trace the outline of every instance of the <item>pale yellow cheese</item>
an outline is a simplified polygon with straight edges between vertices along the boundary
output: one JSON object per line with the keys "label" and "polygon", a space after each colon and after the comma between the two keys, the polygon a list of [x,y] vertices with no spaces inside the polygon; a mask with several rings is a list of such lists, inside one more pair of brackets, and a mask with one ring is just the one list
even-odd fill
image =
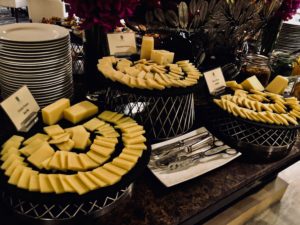
{"label": "pale yellow cheese", "polygon": [[3,173],[7,176],[11,176],[13,172],[18,165],[22,165],[27,166],[27,164],[22,161],[18,160],[14,160],[5,170],[5,173]]}
{"label": "pale yellow cheese", "polygon": [[43,129],[45,132],[46,133],[50,136],[54,136],[62,134],[65,132],[63,128],[62,129],[59,125],[55,124],[57,125],[53,125],[45,127]]}
{"label": "pale yellow cheese", "polygon": [[16,155],[20,155],[20,151],[16,148],[14,147],[10,147],[5,154],[2,155],[1,160],[3,161],[7,160],[8,157],[12,154]]}
{"label": "pale yellow cheese", "polygon": [[33,171],[31,168],[25,167],[18,181],[17,186],[18,187],[22,189],[29,189],[29,184],[31,175],[34,174],[38,174],[38,172],[37,171]]}
{"label": "pale yellow cheese", "polygon": [[101,140],[97,139],[99,140],[95,139],[93,143],[97,145],[102,146],[107,148],[111,148],[114,149],[116,145],[117,144],[113,143]]}
{"label": "pale yellow cheese", "polygon": [[241,83],[241,84],[245,90],[246,90],[250,91],[251,89],[259,91],[264,91],[264,87],[263,86],[260,82],[255,75],[253,76],[248,78]]}
{"label": "pale yellow cheese", "polygon": [[139,144],[127,145],[125,143],[125,146],[126,148],[136,150],[146,150],[147,148],[147,146],[143,143]]}
{"label": "pale yellow cheese", "polygon": [[71,170],[75,171],[79,171],[83,170],[83,166],[80,161],[78,154],[77,154],[73,152],[68,152],[68,169]]}
{"label": "pale yellow cheese", "polygon": [[90,135],[91,134],[84,129],[85,130],[75,129],[73,131],[72,139],[74,142],[74,148],[84,150],[87,146]]}
{"label": "pale yellow cheese", "polygon": [[12,155],[9,156],[5,162],[1,165],[1,169],[4,170],[6,170],[12,163],[12,162],[16,161],[20,161],[20,162],[24,161],[24,158],[20,156],[12,154]]}
{"label": "pale yellow cheese", "polygon": [[279,75],[275,77],[272,81],[266,88],[266,91],[277,94],[283,94],[284,90],[287,88],[288,84],[288,79],[282,76]]}
{"label": "pale yellow cheese", "polygon": [[19,165],[15,168],[8,181],[8,183],[13,185],[17,185],[18,182],[21,175],[23,171],[26,167],[23,165],[21,164]]}
{"label": "pale yellow cheese", "polygon": [[56,144],[56,145],[58,148],[59,149],[62,151],[66,151],[67,152],[72,150],[75,144],[76,143],[72,140],[70,139],[65,142],[60,144]]}
{"label": "pale yellow cheese", "polygon": [[51,161],[50,159],[48,166],[49,164],[50,169],[60,170],[61,168],[61,163],[60,154],[58,150],[52,157],[51,155]]}
{"label": "pale yellow cheese", "polygon": [[104,121],[108,121],[109,122],[111,118],[112,118],[118,114],[117,112],[107,111],[102,112],[99,116],[98,114],[98,118],[104,120]]}
{"label": "pale yellow cheese", "polygon": [[128,145],[134,144],[138,144],[146,142],[146,138],[142,135],[132,138],[123,137],[122,139],[125,144]]}
{"label": "pale yellow cheese", "polygon": [[113,148],[109,148],[101,146],[94,144],[92,144],[90,148],[90,149],[99,154],[105,157],[109,156],[110,155],[114,152],[115,149]]}
{"label": "pale yellow cheese", "polygon": [[119,167],[129,171],[130,170],[134,167],[135,163],[131,161],[129,161],[118,157],[114,159],[113,158],[112,164]]}
{"label": "pale yellow cheese", "polygon": [[124,122],[115,126],[117,128],[121,129],[122,130],[133,127],[137,126],[138,125],[135,121],[133,122]]}
{"label": "pale yellow cheese", "polygon": [[123,118],[119,120],[118,120],[116,124],[120,125],[121,124],[131,122],[136,122],[136,121],[129,117],[125,117]]}
{"label": "pale yellow cheese", "polygon": [[41,147],[34,152],[27,160],[38,168],[41,169],[43,168],[42,162],[53,155],[54,155],[55,151],[54,150],[48,143],[44,143]]}
{"label": "pale yellow cheese", "polygon": [[107,170],[101,167],[98,168],[93,170],[92,172],[95,176],[99,178],[105,182],[111,185],[112,185],[118,182],[119,180],[120,182],[121,176],[115,174],[110,172]]}
{"label": "pale yellow cheese", "polygon": [[122,132],[127,133],[132,133],[139,132],[144,130],[143,126],[138,125],[131,127],[122,129],[121,128]]}
{"label": "pale yellow cheese", "polygon": [[123,133],[122,136],[128,138],[134,138],[143,134],[145,134],[145,130],[141,130],[143,131],[139,131],[131,133]]}
{"label": "pale yellow cheese", "polygon": [[29,184],[29,191],[34,192],[40,191],[39,178],[39,177],[38,173],[33,173],[30,175]]}
{"label": "pale yellow cheese", "polygon": [[50,164],[51,159],[52,161],[52,157],[50,157],[46,159],[42,162],[42,167],[47,170],[50,170],[51,169]]}
{"label": "pale yellow cheese", "polygon": [[48,178],[50,183],[54,190],[56,194],[60,194],[65,192],[64,188],[63,187],[60,179],[58,175],[59,174],[48,174]]}
{"label": "pale yellow cheese", "polygon": [[24,143],[22,144],[26,145],[30,144],[32,142],[37,139],[43,140],[44,141],[48,141],[50,138],[48,135],[40,133],[38,133],[33,136],[24,141]]}
{"label": "pale yellow cheese", "polygon": [[14,136],[11,136],[2,146],[3,151],[4,149],[12,147],[19,148],[21,144],[21,143],[24,139],[24,137],[16,135],[12,135]]}
{"label": "pale yellow cheese", "polygon": [[110,157],[105,157],[101,155],[100,155],[96,152],[92,150],[89,151],[85,154],[88,155],[91,159],[97,163],[99,164],[97,165],[101,165],[106,162],[109,158]]}
{"label": "pale yellow cheese", "polygon": [[67,180],[67,178],[65,178],[69,175],[59,174],[58,175],[58,176],[64,190],[64,192],[73,193],[77,191],[71,186]]}
{"label": "pale yellow cheese", "polygon": [[96,136],[95,140],[103,141],[112,143],[117,144],[118,143],[118,139],[116,138],[109,138],[101,136]]}
{"label": "pale yellow cheese", "polygon": [[93,131],[102,126],[106,123],[105,122],[100,120],[97,118],[92,118],[92,119],[82,125],[88,130],[91,131]]}
{"label": "pale yellow cheese", "polygon": [[68,175],[66,176],[66,180],[71,187],[80,195],[84,194],[90,191],[88,187],[84,184],[78,176],[77,174],[75,175]]}
{"label": "pale yellow cheese", "polygon": [[90,172],[85,172],[86,177],[90,179],[90,180],[98,185],[98,187],[105,187],[109,185],[106,183],[106,182],[99,178],[95,176],[92,172],[93,171],[88,171]]}
{"label": "pale yellow cheese", "polygon": [[62,98],[51,104],[47,106],[41,110],[42,114],[42,118],[44,123],[48,125],[53,125],[55,124],[63,118],[63,114],[64,110],[70,107],[70,100],[66,98]]}
{"label": "pale yellow cheese", "polygon": [[82,153],[79,154],[79,159],[81,164],[85,170],[87,170],[95,168],[99,166],[98,163],[97,163],[93,160],[87,155]]}
{"label": "pale yellow cheese", "polygon": [[90,117],[91,116],[95,115],[98,111],[98,107],[92,103],[88,101],[83,101],[81,102],[76,104],[67,109],[64,110],[64,118],[69,121],[75,124]]}
{"label": "pale yellow cheese", "polygon": [[137,162],[139,157],[137,156],[132,155],[122,152],[119,156],[119,158],[130,161],[136,163]]}
{"label": "pale yellow cheese", "polygon": [[114,165],[111,163],[107,163],[103,165],[103,168],[117,175],[121,176],[125,175],[128,171],[124,169]]}
{"label": "pale yellow cheese", "polygon": [[36,138],[27,145],[20,149],[20,151],[23,155],[28,156],[32,155],[35,151],[39,149],[42,145],[46,143],[44,140],[37,138]]}
{"label": "pale yellow cheese", "polygon": [[173,63],[174,59],[174,55],[176,55],[172,52],[171,52],[164,50],[152,50],[151,55],[151,60],[160,65],[165,65]]}
{"label": "pale yellow cheese", "polygon": [[59,151],[58,153],[59,155],[61,170],[67,170],[68,168],[68,155],[69,153],[65,151]]}
{"label": "pale yellow cheese", "polygon": [[145,150],[137,150],[125,148],[121,151],[127,154],[141,157],[144,151]]}
{"label": "pale yellow cheese", "polygon": [[89,190],[95,190],[99,188],[99,186],[95,183],[87,176],[85,172],[78,172],[78,177],[84,185],[88,187]]}
{"label": "pale yellow cheese", "polygon": [[68,133],[63,133],[65,134],[61,134],[60,137],[60,138],[53,139],[48,142],[51,144],[60,144],[64,143],[68,141],[70,137],[70,134]]}
{"label": "pale yellow cheese", "polygon": [[40,192],[43,193],[53,193],[54,191],[54,189],[50,182],[48,175],[49,174],[40,174],[38,175],[39,177],[39,184]]}
{"label": "pale yellow cheese", "polygon": [[143,36],[141,50],[140,58],[143,59],[147,59],[148,61],[151,57],[151,53],[153,49],[154,51],[154,38],[152,37]]}

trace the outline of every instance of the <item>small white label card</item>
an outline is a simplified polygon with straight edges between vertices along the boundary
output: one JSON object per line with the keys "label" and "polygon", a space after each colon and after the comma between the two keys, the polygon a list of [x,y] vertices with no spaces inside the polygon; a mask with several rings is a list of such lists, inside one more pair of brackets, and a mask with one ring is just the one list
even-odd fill
{"label": "small white label card", "polygon": [[27,86],[24,86],[21,88],[5,100],[0,104],[1,106],[4,110],[15,126],[18,131],[22,131],[25,132],[29,130],[34,124],[37,120],[37,114],[40,109],[39,105],[38,105]]}
{"label": "small white label card", "polygon": [[107,33],[108,47],[109,47],[110,55],[131,55],[137,53],[137,50],[135,33],[109,33],[108,35]]}
{"label": "small white label card", "polygon": [[220,92],[224,90],[226,86],[226,82],[222,71],[220,67],[206,72],[205,71],[204,75],[210,94],[215,95]]}

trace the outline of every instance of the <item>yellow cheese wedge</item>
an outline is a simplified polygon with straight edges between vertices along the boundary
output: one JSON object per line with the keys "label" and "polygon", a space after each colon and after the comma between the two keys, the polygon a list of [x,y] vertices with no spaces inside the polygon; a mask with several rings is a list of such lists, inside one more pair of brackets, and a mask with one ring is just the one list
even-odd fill
{"label": "yellow cheese wedge", "polygon": [[70,133],[65,133],[63,134],[62,134],[60,138],[50,140],[49,143],[50,144],[60,144],[64,143],[68,141],[70,137]]}
{"label": "yellow cheese wedge", "polygon": [[61,163],[60,154],[58,150],[52,157],[51,155],[51,161],[50,159],[48,166],[49,164],[50,169],[59,170],[61,170]]}
{"label": "yellow cheese wedge", "polygon": [[136,144],[138,144],[146,142],[146,138],[142,135],[132,138],[128,138],[124,137],[122,138],[123,142],[127,145]]}
{"label": "yellow cheese wedge", "polygon": [[79,155],[73,152],[68,152],[68,163],[67,163],[69,171],[70,170],[76,171],[80,171],[84,170],[84,168],[80,161],[79,156]]}
{"label": "yellow cheese wedge", "polygon": [[143,36],[141,49],[141,53],[140,57],[141,59],[145,59],[149,60],[151,57],[151,53],[153,49],[154,51],[154,38],[152,37]]}
{"label": "yellow cheese wedge", "polygon": [[95,140],[100,141],[109,142],[110,143],[117,144],[118,143],[118,139],[116,138],[108,138],[101,136],[96,136]]}
{"label": "yellow cheese wedge", "polygon": [[97,118],[92,118],[92,119],[82,125],[88,130],[91,131],[93,131],[102,126],[106,123],[102,121]]}
{"label": "yellow cheese wedge", "polygon": [[40,191],[39,178],[39,177],[38,173],[32,173],[30,176],[29,182],[29,186],[28,190],[31,192],[36,192]]}
{"label": "yellow cheese wedge", "polygon": [[13,185],[17,185],[20,177],[23,171],[26,167],[23,165],[21,164],[17,166],[14,170],[8,181],[8,183]]}
{"label": "yellow cheese wedge", "polygon": [[55,124],[63,118],[63,111],[68,108],[70,107],[70,100],[66,98],[62,98],[51,104],[47,106],[41,110],[42,114],[42,118],[44,123],[48,125],[53,125]]}
{"label": "yellow cheese wedge", "polygon": [[116,144],[114,143],[109,142],[95,139],[93,143],[99,146],[105,147],[108,148],[114,149]]}
{"label": "yellow cheese wedge", "polygon": [[126,148],[136,150],[146,150],[147,148],[147,146],[143,143],[140,144],[126,145],[125,144]]}
{"label": "yellow cheese wedge", "polygon": [[279,76],[276,76],[266,88],[266,91],[277,94],[282,94],[287,87],[288,85],[288,79],[282,76],[278,75]]}
{"label": "yellow cheese wedge", "polygon": [[76,192],[80,195],[82,195],[90,191],[88,187],[84,184],[78,176],[77,174],[75,175],[68,175],[66,176],[66,180],[71,187],[76,190]]}
{"label": "yellow cheese wedge", "polygon": [[75,144],[75,142],[73,140],[69,139],[69,140],[63,143],[55,145],[62,151],[66,151],[67,152],[72,150]]}
{"label": "yellow cheese wedge", "polygon": [[92,172],[95,176],[104,181],[104,182],[109,184],[112,185],[118,182],[119,180],[120,182],[121,176],[115,174],[110,172],[107,170],[101,167],[98,168],[93,170]]}
{"label": "yellow cheese wedge", "polygon": [[67,178],[65,178],[69,175],[59,174],[58,175],[58,176],[64,190],[64,192],[71,193],[77,192],[76,191],[76,190],[71,186],[67,180]]}
{"label": "yellow cheese wedge", "polygon": [[48,143],[44,143],[41,147],[34,152],[27,160],[35,166],[40,169],[43,167],[42,162],[53,155],[54,155],[55,151],[54,150]]}
{"label": "yellow cheese wedge", "polygon": [[48,178],[50,183],[53,188],[55,193],[58,194],[64,193],[65,191],[62,184],[60,179],[58,175],[59,174],[48,174]]}
{"label": "yellow cheese wedge", "polygon": [[33,171],[31,168],[25,167],[18,181],[17,186],[18,187],[22,189],[29,189],[29,186],[30,178],[32,174],[36,174],[37,176],[38,172],[37,171]]}
{"label": "yellow cheese wedge", "polygon": [[85,186],[88,186],[86,187],[90,190],[95,190],[99,188],[99,186],[88,177],[85,172],[78,172],[78,177]]}
{"label": "yellow cheese wedge", "polygon": [[260,82],[257,78],[256,76],[251,76],[253,77],[250,77],[241,83],[241,84],[245,90],[246,90],[250,91],[251,89],[259,91],[263,91],[264,89],[263,85]]}
{"label": "yellow cheese wedge", "polygon": [[74,148],[82,150],[84,150],[87,146],[90,135],[90,133],[85,130],[83,131],[78,129],[74,129],[76,130],[73,130],[72,140],[74,141]]}
{"label": "yellow cheese wedge", "polygon": [[64,129],[62,129],[59,125],[55,124],[57,125],[53,125],[45,127],[43,129],[45,132],[46,133],[50,136],[54,136],[57,135],[62,134],[64,133]]}
{"label": "yellow cheese wedge", "polygon": [[88,178],[93,182],[99,186],[97,187],[104,187],[108,186],[108,183],[107,183],[93,174],[92,171],[88,171],[90,172],[85,172],[86,177]]}
{"label": "yellow cheese wedge", "polygon": [[137,162],[139,157],[137,156],[132,155],[124,153],[123,151],[119,156],[119,158],[130,161],[136,163]]}
{"label": "yellow cheese wedge", "polygon": [[122,150],[122,152],[127,154],[136,156],[141,157],[144,151],[145,150],[136,150],[125,148]]}
{"label": "yellow cheese wedge", "polygon": [[86,170],[93,169],[99,166],[98,163],[97,163],[93,160],[87,155],[82,153],[80,153],[79,156],[79,160],[85,171]]}
{"label": "yellow cheese wedge", "polygon": [[23,155],[28,156],[32,155],[35,151],[39,149],[42,145],[46,143],[45,141],[38,138],[34,140],[27,145],[20,149],[20,151]]}
{"label": "yellow cheese wedge", "polygon": [[54,191],[54,189],[51,184],[49,179],[48,174],[40,174],[38,175],[39,177],[39,182],[40,192],[43,193],[53,193]]}
{"label": "yellow cheese wedge", "polygon": [[114,151],[115,150],[114,148],[110,148],[101,146],[94,144],[92,144],[90,148],[90,149],[99,154],[105,157],[107,157],[111,155]]}
{"label": "yellow cheese wedge", "polygon": [[97,163],[99,164],[97,165],[101,165],[106,162],[109,158],[110,157],[105,157],[101,155],[100,155],[96,152],[92,150],[89,151],[85,154],[88,155],[91,159]]}
{"label": "yellow cheese wedge", "polygon": [[132,169],[134,167],[135,163],[131,161],[129,161],[118,157],[114,159],[113,158],[112,164],[119,167],[124,169],[128,171]]}
{"label": "yellow cheese wedge", "polygon": [[29,138],[22,143],[25,145],[27,145],[34,141],[36,139],[40,139],[44,141],[48,141],[50,138],[49,136],[45,134],[38,133],[33,136]]}
{"label": "yellow cheese wedge", "polygon": [[98,107],[92,103],[88,101],[83,101],[81,102],[76,104],[64,110],[64,118],[69,121],[75,124],[92,116],[98,113]]}
{"label": "yellow cheese wedge", "polygon": [[114,165],[111,163],[107,163],[103,165],[103,168],[119,176],[124,176],[128,171],[124,169]]}

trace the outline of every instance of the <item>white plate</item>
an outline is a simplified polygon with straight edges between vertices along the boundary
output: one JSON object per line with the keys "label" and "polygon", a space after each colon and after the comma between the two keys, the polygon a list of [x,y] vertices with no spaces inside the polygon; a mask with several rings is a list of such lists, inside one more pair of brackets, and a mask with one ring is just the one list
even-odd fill
{"label": "white plate", "polygon": [[0,26],[0,39],[16,42],[40,42],[51,41],[63,38],[69,35],[69,31],[65,28],[54,25],[38,23],[16,23],[14,24],[4,25]]}
{"label": "white plate", "polygon": [[55,41],[41,42],[16,42],[8,41],[1,39],[0,40],[0,45],[5,46],[9,48],[22,48],[26,49],[37,48],[42,48],[52,46],[69,43],[70,41],[70,37],[68,36],[61,39],[53,40]]}
{"label": "white plate", "polygon": [[57,45],[49,46],[45,46],[37,48],[29,48],[31,49],[20,47],[21,48],[12,47],[8,47],[3,45],[1,46],[0,44],[0,50],[7,51],[7,52],[11,52],[16,53],[14,52],[21,53],[33,53],[37,52],[38,53],[42,53],[46,52],[53,51],[65,48],[70,47],[68,42]]}
{"label": "white plate", "polygon": [[63,54],[70,51],[70,48],[66,47],[67,48],[62,48],[51,51],[43,52],[25,52],[7,51],[2,49],[0,50],[0,54],[16,57],[44,57],[52,55],[58,55]]}

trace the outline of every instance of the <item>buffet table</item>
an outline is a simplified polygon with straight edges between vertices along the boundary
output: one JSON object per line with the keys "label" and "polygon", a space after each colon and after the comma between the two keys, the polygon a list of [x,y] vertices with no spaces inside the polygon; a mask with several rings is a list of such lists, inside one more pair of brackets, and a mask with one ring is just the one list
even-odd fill
{"label": "buffet table", "polygon": [[[135,183],[132,198],[121,204],[111,212],[100,218],[94,219],[83,218],[86,224],[135,224],[139,225],[148,224],[198,224],[206,221],[227,207],[232,203],[240,199],[250,193],[260,188],[267,183],[276,178],[278,173],[300,159],[300,140],[298,140],[289,155],[282,160],[266,164],[257,164],[249,163],[242,157],[218,169],[192,180],[168,189],[161,185],[147,169]],[[10,221],[9,224],[20,225],[32,224],[19,219],[2,206],[0,206],[0,218],[4,221]],[[80,224],[84,221],[77,221]]]}

